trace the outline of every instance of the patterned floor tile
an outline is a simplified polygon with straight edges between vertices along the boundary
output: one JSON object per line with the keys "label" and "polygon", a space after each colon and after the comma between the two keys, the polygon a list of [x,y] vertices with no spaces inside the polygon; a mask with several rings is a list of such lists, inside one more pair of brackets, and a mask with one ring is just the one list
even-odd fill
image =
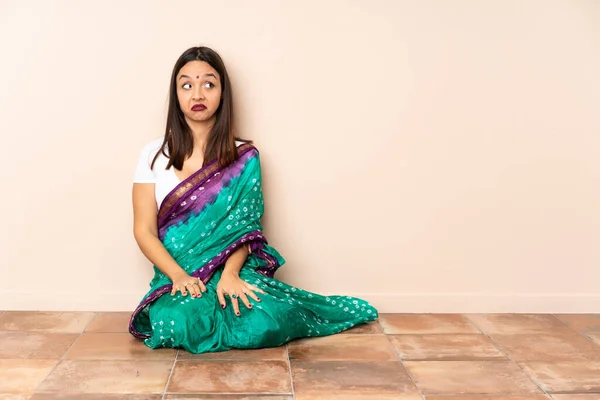
{"label": "patterned floor tile", "polygon": [[393,344],[397,349],[402,359],[415,361],[422,360],[453,360],[457,361],[474,360],[505,360],[507,359],[497,347],[486,336],[479,334],[437,334],[433,335],[389,335]]}
{"label": "patterned floor tile", "polygon": [[176,363],[167,391],[169,393],[210,393],[215,394],[219,393],[268,394],[291,394],[291,383],[287,361],[257,361],[203,360],[183,360]]}
{"label": "patterned floor tile", "polygon": [[159,349],[152,349],[148,347],[140,340],[127,333],[83,333],[77,340],[64,357],[68,359],[91,360],[128,360],[132,359],[145,360],[155,360],[159,359],[174,361],[176,354],[176,350],[167,348]]}
{"label": "patterned floor tile", "polygon": [[600,362],[595,362],[586,361],[582,362],[525,362],[521,364],[526,372],[547,391],[553,393],[569,393],[600,392]]}
{"label": "patterned floor tile", "polygon": [[79,334],[45,333],[17,332],[0,332],[0,358],[5,359],[60,359],[74,342],[78,338]]}
{"label": "patterned floor tile", "polygon": [[561,334],[561,333],[568,334],[573,333],[573,330],[565,325],[562,321],[550,314],[471,314],[467,317],[485,333],[489,335],[500,334],[542,334],[546,333]]}
{"label": "patterned floor tile", "polygon": [[0,316],[0,331],[40,332],[49,333],[81,333],[94,317],[96,313],[88,312],[42,312],[20,311],[8,311]]}
{"label": "patterned floor tile", "polygon": [[280,360],[287,361],[288,358],[286,346],[278,346],[280,347],[246,350],[231,350],[222,352],[218,352],[195,354],[190,353],[184,350],[180,350],[178,357],[179,360],[193,359],[196,360],[244,360],[249,361],[272,360]]}
{"label": "patterned floor tile", "polygon": [[0,393],[7,394],[26,394],[33,393],[36,388],[46,377],[57,364],[59,360],[34,360],[18,359],[0,360]]}
{"label": "patterned floor tile", "polygon": [[101,312],[96,315],[86,328],[84,332],[120,333],[127,333],[130,319],[132,313],[128,312]]}
{"label": "patterned floor tile", "polygon": [[576,330],[585,333],[600,333],[600,314],[559,314],[555,316],[565,322],[571,327]]}
{"label": "patterned floor tile", "polygon": [[524,361],[600,361],[600,347],[590,340],[577,332],[569,334],[547,334],[525,335],[493,335],[491,339],[498,345],[508,354],[510,358],[517,362]]}
{"label": "patterned floor tile", "polygon": [[522,370],[512,362],[494,361],[408,361],[404,363],[420,389],[425,395],[458,394],[502,394],[506,395],[541,394],[540,390]]}
{"label": "patterned floor tile", "polygon": [[417,390],[406,371],[400,362],[360,362],[338,361],[295,361],[291,362],[296,397],[310,394],[326,396],[337,395],[389,395],[408,394],[412,395],[419,394]]}
{"label": "patterned floor tile", "polygon": [[313,361],[322,361],[326,360],[333,361],[395,361],[398,359],[393,347],[387,337],[383,335],[369,335],[340,334],[336,335],[316,338],[307,338],[290,342],[288,346],[290,359]]}
{"label": "patterned floor tile", "polygon": [[479,334],[480,332],[465,316],[458,314],[380,314],[380,323],[383,329],[386,334],[467,334],[472,333]]}
{"label": "patterned floor tile", "polygon": [[125,361],[87,360],[63,360],[41,384],[36,392],[47,393],[51,392],[63,395],[74,394],[100,394],[104,393],[115,394],[162,394],[174,362],[170,361],[153,361],[129,360]]}

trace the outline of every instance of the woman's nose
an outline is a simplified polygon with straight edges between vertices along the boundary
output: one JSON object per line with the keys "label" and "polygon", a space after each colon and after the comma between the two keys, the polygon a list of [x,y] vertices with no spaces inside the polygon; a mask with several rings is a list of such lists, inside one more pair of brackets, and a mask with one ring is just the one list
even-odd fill
{"label": "woman's nose", "polygon": [[193,94],[193,98],[196,99],[202,99],[204,98],[203,91],[201,86],[196,86],[194,89]]}

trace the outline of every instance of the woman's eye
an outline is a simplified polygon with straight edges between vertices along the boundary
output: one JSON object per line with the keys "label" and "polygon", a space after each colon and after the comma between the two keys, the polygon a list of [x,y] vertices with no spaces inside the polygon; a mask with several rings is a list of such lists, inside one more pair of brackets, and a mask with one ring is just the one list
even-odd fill
{"label": "woman's eye", "polygon": [[186,89],[190,89],[191,88],[191,84],[187,83],[184,83],[182,86],[182,88]]}
{"label": "woman's eye", "polygon": [[215,85],[211,82],[206,82],[204,86],[208,88],[213,88]]}

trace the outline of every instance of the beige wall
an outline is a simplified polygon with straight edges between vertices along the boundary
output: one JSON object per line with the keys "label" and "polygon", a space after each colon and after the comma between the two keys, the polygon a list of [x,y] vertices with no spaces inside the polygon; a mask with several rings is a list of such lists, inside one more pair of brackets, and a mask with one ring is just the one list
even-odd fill
{"label": "beige wall", "polygon": [[362,296],[386,312],[577,312],[600,312],[600,2],[594,0],[462,1],[374,1],[342,0],[289,2],[274,0],[225,2],[183,1],[34,1],[0,0],[0,95],[1,147],[0,309],[77,310],[131,310],[146,291],[152,270],[132,239],[131,181],[140,146],[162,134],[170,69],[181,52],[192,45],[207,44],[222,54],[235,85],[240,126],[245,137],[254,139],[262,153],[267,213],[264,223],[270,241],[289,260],[278,277],[312,291]]}

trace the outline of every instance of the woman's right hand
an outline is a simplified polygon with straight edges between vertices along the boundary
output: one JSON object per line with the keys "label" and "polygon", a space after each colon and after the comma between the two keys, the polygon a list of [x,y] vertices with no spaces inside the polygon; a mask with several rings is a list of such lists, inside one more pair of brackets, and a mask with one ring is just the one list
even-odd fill
{"label": "woman's right hand", "polygon": [[187,296],[187,292],[189,291],[192,298],[198,297],[202,297],[202,292],[208,291],[202,281],[198,278],[192,277],[185,272],[175,277],[172,281],[173,283],[171,292],[171,296],[174,296],[179,290],[183,296]]}

